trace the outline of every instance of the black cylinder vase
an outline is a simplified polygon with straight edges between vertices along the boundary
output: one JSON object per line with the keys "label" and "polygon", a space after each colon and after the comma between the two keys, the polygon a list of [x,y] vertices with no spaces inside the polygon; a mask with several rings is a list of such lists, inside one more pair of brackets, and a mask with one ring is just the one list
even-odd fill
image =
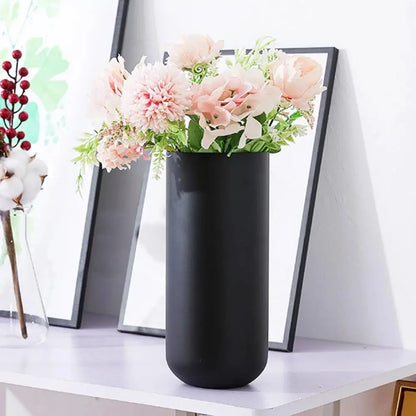
{"label": "black cylinder vase", "polygon": [[254,380],[265,369],[268,353],[268,256],[269,234],[269,153],[237,153],[230,156],[223,154],[179,153],[167,153],[167,231],[166,356],[169,367],[178,378],[190,385],[207,388],[230,388],[243,386]]}

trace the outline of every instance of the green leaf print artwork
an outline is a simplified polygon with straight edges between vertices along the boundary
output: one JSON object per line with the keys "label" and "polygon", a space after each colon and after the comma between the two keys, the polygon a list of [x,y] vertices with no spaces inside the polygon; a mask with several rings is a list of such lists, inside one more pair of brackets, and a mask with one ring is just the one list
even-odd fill
{"label": "green leaf print artwork", "polygon": [[69,62],[63,59],[61,49],[57,46],[52,46],[51,48],[44,46],[42,38],[30,38],[26,44],[26,55],[25,66],[38,70],[32,78],[31,85],[33,90],[42,102],[46,111],[52,111],[58,108],[60,101],[65,94],[68,88],[68,83],[64,80],[57,80],[55,77],[67,71],[69,67]]}

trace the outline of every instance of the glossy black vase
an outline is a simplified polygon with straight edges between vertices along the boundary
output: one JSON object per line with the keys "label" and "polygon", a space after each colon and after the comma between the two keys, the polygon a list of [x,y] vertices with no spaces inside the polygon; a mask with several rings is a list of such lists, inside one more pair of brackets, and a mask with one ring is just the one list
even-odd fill
{"label": "glossy black vase", "polygon": [[265,369],[268,353],[268,255],[269,233],[269,153],[239,153],[228,156],[221,154],[167,153],[167,231],[166,356],[169,367],[178,378],[190,385],[208,388],[230,388],[243,386],[254,380]]}

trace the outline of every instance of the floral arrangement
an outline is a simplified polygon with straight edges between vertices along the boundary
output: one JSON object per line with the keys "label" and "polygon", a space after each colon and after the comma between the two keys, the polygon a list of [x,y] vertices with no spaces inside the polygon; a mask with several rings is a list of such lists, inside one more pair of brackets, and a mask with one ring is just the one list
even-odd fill
{"label": "floral arrangement", "polygon": [[314,98],[323,91],[321,66],[312,59],[302,56],[292,56],[274,48],[274,39],[268,38],[259,39],[251,51],[237,50],[233,61],[226,60],[224,69],[220,70],[222,42],[214,42],[210,37],[202,35],[186,35],[169,49],[166,63],[146,63],[144,57],[130,74],[125,68],[122,56],[111,59],[96,84],[93,94],[96,108],[101,118],[101,127],[95,132],[87,135],[76,149],[78,154],[74,161],[81,164],[80,182],[85,165],[99,163],[108,171],[115,168],[124,169],[129,167],[131,162],[141,157],[147,158],[150,152],[152,156],[156,177],[160,174],[163,164],[165,151],[178,152],[212,152],[230,154],[238,152],[266,152],[275,153],[297,137],[306,134],[307,126],[296,123],[303,118],[312,128]]}
{"label": "floral arrangement", "polygon": [[3,228],[4,239],[11,268],[16,305],[22,338],[26,339],[28,335],[20,288],[16,251],[16,246],[11,219],[10,210],[14,208],[22,209],[29,207],[39,192],[47,175],[47,165],[34,155],[30,155],[31,143],[25,139],[25,134],[21,127],[24,122],[28,120],[29,114],[22,109],[29,101],[26,92],[30,87],[30,82],[26,78],[29,73],[28,69],[20,64],[23,53],[19,50],[13,50],[12,55],[15,64],[7,60],[2,63],[2,67],[8,76],[0,81],[1,97],[4,101],[4,106],[0,111],[0,117],[3,121],[4,127],[0,125],[0,217]]}
{"label": "floral arrangement", "polygon": [[20,129],[22,125],[29,117],[27,112],[22,110],[29,100],[25,92],[30,88],[30,82],[25,79],[29,72],[27,68],[19,65],[23,54],[20,50],[14,50],[12,54],[14,65],[9,61],[3,61],[2,68],[6,71],[8,78],[0,80],[1,97],[4,101],[4,106],[0,111],[0,117],[5,125],[0,127],[0,211],[7,211],[16,207],[22,207],[30,205],[40,190],[47,175],[47,168],[45,163],[40,160],[34,155],[30,155],[31,144],[28,140],[24,140],[25,136],[24,131]]}

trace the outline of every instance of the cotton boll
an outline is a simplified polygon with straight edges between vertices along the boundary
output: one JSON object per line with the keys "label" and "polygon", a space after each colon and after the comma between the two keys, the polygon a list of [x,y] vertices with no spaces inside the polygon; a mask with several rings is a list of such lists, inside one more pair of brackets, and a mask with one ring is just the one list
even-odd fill
{"label": "cotton boll", "polygon": [[5,158],[3,165],[7,172],[13,173],[16,177],[22,178],[26,173],[27,166],[27,162],[17,158],[12,158],[8,157],[10,158]]}
{"label": "cotton boll", "polygon": [[21,179],[20,179],[16,176],[12,176],[11,178],[5,179],[0,182],[0,197],[13,200],[14,199],[18,197],[23,191],[23,184]]}
{"label": "cotton boll", "polygon": [[41,177],[36,173],[28,173],[23,179],[23,184],[24,190],[23,195],[20,202],[24,206],[29,205],[35,198],[39,192],[41,188]]}
{"label": "cotton boll", "polygon": [[28,172],[37,174],[40,176],[44,176],[48,174],[48,169],[46,163],[41,160],[37,159],[33,159],[28,165],[28,169],[27,167]]}
{"label": "cotton boll", "polygon": [[27,164],[28,163],[31,156],[30,155],[28,151],[19,148],[15,148],[11,150],[8,158],[6,159],[17,160],[18,160],[25,164]]}
{"label": "cotton boll", "polygon": [[16,205],[16,203],[10,199],[7,199],[0,196],[0,211],[7,211],[15,207]]}

